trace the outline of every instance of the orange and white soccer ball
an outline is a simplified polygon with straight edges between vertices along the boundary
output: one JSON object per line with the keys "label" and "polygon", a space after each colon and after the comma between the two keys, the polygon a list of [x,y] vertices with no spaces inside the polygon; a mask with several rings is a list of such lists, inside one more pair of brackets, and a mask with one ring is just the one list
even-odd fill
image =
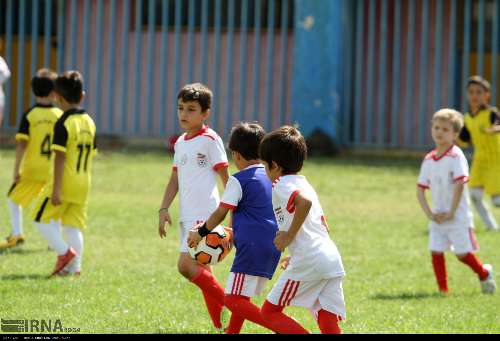
{"label": "orange and white soccer ball", "polygon": [[188,251],[192,258],[202,265],[215,265],[222,261],[229,253],[232,250],[226,246],[232,242],[232,230],[221,225],[217,225],[208,235],[203,238],[195,248],[188,247]]}

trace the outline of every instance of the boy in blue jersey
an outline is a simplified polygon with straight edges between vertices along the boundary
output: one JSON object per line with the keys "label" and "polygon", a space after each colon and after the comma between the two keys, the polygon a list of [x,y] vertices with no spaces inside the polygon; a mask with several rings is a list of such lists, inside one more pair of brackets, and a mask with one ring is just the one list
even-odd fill
{"label": "boy in blue jersey", "polygon": [[240,123],[232,129],[229,145],[235,163],[239,172],[230,177],[218,208],[213,212],[209,219],[196,229],[190,231],[188,241],[189,247],[195,247],[209,232],[224,220],[228,212],[232,210],[233,243],[236,249],[236,253],[225,291],[224,305],[232,312],[230,323],[226,330],[228,334],[239,333],[246,319],[270,329],[269,323],[263,319],[259,307],[251,303],[251,297],[258,295],[262,292],[268,280],[272,278],[280,258],[280,253],[273,244],[278,229],[273,210],[271,198],[272,185],[266,174],[264,166],[260,162],[258,156],[259,145],[266,132],[256,123]]}

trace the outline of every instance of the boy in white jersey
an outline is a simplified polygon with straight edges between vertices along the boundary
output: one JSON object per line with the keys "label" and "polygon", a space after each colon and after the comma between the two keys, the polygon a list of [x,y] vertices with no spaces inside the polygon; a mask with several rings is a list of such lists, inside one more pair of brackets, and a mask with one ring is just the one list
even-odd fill
{"label": "boy in white jersey", "polygon": [[222,140],[214,131],[203,123],[209,118],[212,93],[207,87],[198,83],[183,86],[178,95],[178,117],[180,125],[186,132],[177,139],[174,148],[175,153],[172,173],[165,191],[159,214],[159,233],[161,238],[166,236],[165,223],[173,224],[168,210],[178,191],[180,206],[180,243],[178,265],[178,272],[201,289],[214,326],[218,329],[222,329],[221,316],[224,299],[224,290],[212,274],[209,266],[202,266],[195,262],[188,253],[187,239],[189,232],[197,223],[206,221],[214,210],[219,206],[219,196],[216,181],[219,175],[225,187],[228,180],[228,160]]}
{"label": "boy in white jersey", "polygon": [[260,157],[266,168],[267,175],[273,183],[272,202],[279,230],[274,241],[276,248],[282,252],[288,247],[290,256],[285,259],[285,270],[275,284],[262,308],[263,318],[273,324],[273,329],[281,333],[309,333],[299,323],[282,312],[285,307],[290,305],[308,308],[316,319],[322,333],[340,334],[341,330],[338,325],[338,321],[344,319],[346,315],[342,284],[342,280],[345,274],[340,254],[329,236],[327,223],[316,193],[305,177],[297,174],[301,169],[307,154],[307,148],[304,138],[298,130],[290,126],[285,126],[266,135],[260,145]]}
{"label": "boy in white jersey", "polygon": [[[432,120],[432,137],[436,145],[435,149],[426,156],[422,164],[417,186],[417,196],[422,209],[429,219],[429,248],[431,252],[433,266],[440,292],[448,293],[447,275],[445,263],[444,252],[452,250],[460,261],[468,265],[479,277],[483,293],[495,293],[496,285],[493,276],[492,266],[488,264],[483,265],[473,253],[479,249],[474,233],[473,219],[469,199],[467,184],[469,177],[468,163],[461,149],[453,144],[463,126],[463,116],[458,112],[451,109],[442,109],[435,113]],[[425,195],[425,189],[430,189],[433,206],[431,210]]]}

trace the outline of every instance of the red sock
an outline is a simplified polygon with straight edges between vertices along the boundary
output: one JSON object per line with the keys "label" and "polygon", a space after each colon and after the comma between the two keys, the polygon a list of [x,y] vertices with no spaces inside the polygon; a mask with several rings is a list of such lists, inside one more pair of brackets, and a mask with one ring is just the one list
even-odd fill
{"label": "red sock", "polygon": [[275,305],[266,300],[261,310],[263,319],[268,322],[272,325],[272,330],[280,334],[309,334],[309,332],[305,329],[294,319],[286,315],[282,312],[285,307],[281,306]]}
{"label": "red sock", "polygon": [[210,271],[202,267],[199,267],[198,274],[190,280],[191,282],[197,285],[202,291],[208,311],[212,320],[213,324],[216,328],[222,328],[221,318],[221,314],[223,306],[224,298],[224,290]]}
{"label": "red sock", "polygon": [[447,278],[447,274],[445,262],[445,258],[443,253],[432,253],[432,262],[435,274],[440,291],[446,293],[448,292]]}
{"label": "red sock", "polygon": [[322,309],[318,313],[318,325],[320,329],[322,334],[341,334],[342,332],[339,326],[338,327],[338,322],[342,319],[335,314],[328,311]]}
{"label": "red sock", "polygon": [[[226,295],[225,297],[224,304],[232,313],[231,321],[228,329],[226,332],[229,334],[239,333],[245,319],[269,329],[274,331],[273,326],[270,322],[266,321],[262,316],[261,309],[256,305],[252,303],[249,297],[238,295]],[[233,325],[233,316],[236,316],[234,321]]]}
{"label": "red sock", "polygon": [[465,257],[461,258],[459,258],[460,261],[466,264],[479,276],[480,280],[484,280],[488,277],[489,273],[486,269],[484,269],[483,265],[480,261],[474,254],[470,253],[468,253]]}
{"label": "red sock", "polygon": [[236,314],[233,312],[230,319],[229,325],[225,331],[226,334],[239,334],[245,321],[245,318],[241,316]]}

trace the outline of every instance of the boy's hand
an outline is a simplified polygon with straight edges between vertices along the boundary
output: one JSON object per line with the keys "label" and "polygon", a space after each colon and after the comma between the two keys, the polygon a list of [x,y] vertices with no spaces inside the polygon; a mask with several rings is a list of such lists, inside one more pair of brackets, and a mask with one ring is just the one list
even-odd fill
{"label": "boy's hand", "polygon": [[159,212],[159,234],[161,238],[167,237],[166,236],[166,231],[165,224],[167,223],[170,225],[172,225],[172,221],[170,216],[168,210],[164,209],[161,209]]}
{"label": "boy's hand", "polygon": [[278,251],[283,252],[290,243],[291,241],[289,240],[288,233],[287,231],[279,231],[277,234],[275,239],[274,240],[274,244]]}
{"label": "boy's hand", "polygon": [[283,258],[280,262],[280,267],[281,269],[286,270],[289,264],[291,257],[292,256],[287,256]]}
{"label": "boy's hand", "polygon": [[62,202],[61,197],[59,192],[53,192],[51,197],[51,201],[52,205],[56,206],[61,205]]}
{"label": "boy's hand", "polygon": [[451,220],[454,218],[454,214],[453,214],[450,212],[443,212],[441,213],[437,213],[433,214],[433,219],[436,223],[441,224],[445,222],[446,221]]}
{"label": "boy's hand", "polygon": [[189,247],[194,248],[196,247],[203,238],[200,235],[197,228],[190,230],[189,233],[187,243]]}

